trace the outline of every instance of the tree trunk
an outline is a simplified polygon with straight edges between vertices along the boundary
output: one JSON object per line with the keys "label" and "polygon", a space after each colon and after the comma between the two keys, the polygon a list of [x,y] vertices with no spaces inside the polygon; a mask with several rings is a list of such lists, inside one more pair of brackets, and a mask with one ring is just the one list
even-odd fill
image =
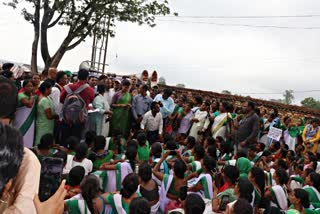
{"label": "tree trunk", "polygon": [[69,46],[72,41],[71,35],[68,35],[64,40],[63,42],[52,58],[45,63],[45,68],[46,72],[50,67],[55,67],[57,68],[62,58],[67,51],[68,46]]}
{"label": "tree trunk", "polygon": [[36,29],[34,35],[34,40],[32,44],[32,49],[31,66],[31,72],[34,73],[38,73],[37,58],[37,54],[39,38],[39,32],[36,32]]}
{"label": "tree trunk", "polygon": [[37,0],[35,3],[34,20],[33,24],[34,28],[34,40],[32,44],[32,49],[31,66],[31,72],[34,73],[38,73],[37,58],[38,48],[40,33],[40,0]]}
{"label": "tree trunk", "polygon": [[50,22],[52,17],[50,15],[50,9],[48,6],[48,0],[44,1],[44,10],[41,23],[41,31],[40,29],[41,35],[41,43],[40,41],[41,47],[41,54],[45,67],[42,73],[45,77],[46,76],[52,60],[50,55],[49,53],[47,36],[48,26]]}

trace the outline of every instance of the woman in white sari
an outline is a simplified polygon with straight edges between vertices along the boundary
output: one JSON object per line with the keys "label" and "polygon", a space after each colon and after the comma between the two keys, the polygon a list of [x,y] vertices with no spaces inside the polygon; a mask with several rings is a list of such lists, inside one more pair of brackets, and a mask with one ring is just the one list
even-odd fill
{"label": "woman in white sari", "polygon": [[101,171],[96,171],[94,174],[100,179],[102,188],[105,192],[109,192],[120,191],[121,189],[121,184],[124,178],[129,174],[135,171],[136,165],[137,148],[136,145],[133,145],[129,143],[130,145],[127,146],[126,157],[126,161],[124,162],[112,163],[105,163],[100,167]]}
{"label": "woman in white sari", "polygon": [[193,121],[193,124],[191,128],[189,136],[191,136],[195,138],[196,142],[198,141],[199,137],[200,137],[199,132],[204,131],[206,130],[209,124],[210,123],[206,123],[207,120],[209,120],[208,117],[208,108],[210,107],[210,103],[204,102],[203,103],[200,108],[200,109],[195,112],[194,116],[191,120],[192,123]]}
{"label": "woman in white sari", "polygon": [[[234,190],[237,200],[227,204],[226,211],[223,213],[228,214],[230,214],[233,209],[234,211],[234,206],[236,202],[240,199],[244,199],[251,204],[251,208],[253,211],[254,197],[254,187],[252,183],[246,178],[240,178],[237,183],[234,189]],[[235,213],[237,213],[236,211]]]}
{"label": "woman in white sari", "polygon": [[[219,136],[223,137],[224,140],[226,140],[227,129],[229,129],[230,130],[229,121],[232,117],[230,113],[227,112],[227,111],[229,104],[225,102],[222,102],[220,105],[219,109],[220,113],[216,118],[215,116],[214,122],[212,126],[211,132],[214,138],[218,137]],[[228,127],[229,125],[229,128]]]}
{"label": "woman in white sari", "polygon": [[158,179],[162,181],[161,187],[160,190],[160,211],[165,212],[168,204],[171,202],[177,201],[179,199],[180,195],[180,188],[184,186],[187,186],[187,180],[186,180],[184,175],[187,169],[187,166],[183,160],[179,151],[177,150],[176,149],[176,154],[179,159],[175,161],[173,169],[174,172],[173,175],[164,174],[160,172],[159,171],[161,165],[164,160],[169,156],[170,152],[171,151],[168,151],[163,155],[161,159],[156,165],[153,169],[153,173]]}
{"label": "woman in white sari", "polygon": [[99,184],[99,180],[95,177],[96,176],[90,175],[86,177],[83,180],[80,185],[81,190],[81,194],[79,194],[75,196],[70,199],[65,201],[65,210],[69,214],[92,214],[97,213],[102,214],[106,214],[110,213],[111,208],[108,208],[108,206],[106,206],[105,200],[106,199],[99,195],[103,193],[100,192]]}
{"label": "woman in white sari", "polygon": [[122,183],[122,187],[120,192],[112,193],[106,193],[101,196],[105,199],[105,203],[110,206],[111,206],[112,212],[109,213],[116,214],[125,214],[129,213],[129,207],[132,200],[141,196],[141,194],[137,192],[139,183],[139,177],[134,173],[129,173],[124,179]]}
{"label": "woman in white sari", "polygon": [[266,191],[265,196],[266,197],[271,199],[271,206],[277,207],[283,211],[287,211],[289,207],[288,198],[287,188],[286,185],[289,181],[289,177],[287,173],[284,169],[280,168],[278,168],[273,175],[273,179],[275,180],[276,184],[277,185],[267,187],[268,190]]}
{"label": "woman in white sari", "polygon": [[264,127],[262,132],[261,135],[259,142],[264,143],[266,146],[267,144],[268,138],[268,134],[270,127],[270,126],[272,122],[275,118],[275,115],[272,113],[271,113],[267,120],[264,124]]}
{"label": "woman in white sari", "polygon": [[28,148],[33,148],[35,129],[36,107],[37,96],[33,94],[35,84],[30,80],[24,80],[23,85],[24,91],[18,94],[18,107],[16,111],[15,118],[13,122],[13,126],[19,130],[23,136],[23,138],[24,146]]}
{"label": "woman in white sari", "polygon": [[306,186],[303,187],[303,189],[307,191],[309,195],[309,199],[311,204],[316,208],[320,208],[320,176],[318,173],[312,172],[306,178]]}
{"label": "woman in white sari", "polygon": [[188,188],[188,191],[197,193],[203,197],[201,198],[205,198],[211,200],[212,200],[213,196],[213,188],[212,184],[213,180],[213,175],[216,171],[215,167],[216,163],[215,159],[209,156],[205,156],[201,161],[202,168],[201,166],[201,168],[203,172],[200,174],[192,186]]}
{"label": "woman in white sari", "polygon": [[99,111],[94,113],[94,124],[95,130],[97,134],[97,135],[101,135],[105,137],[107,137],[109,134],[109,121],[107,121],[108,119],[112,114],[112,112],[110,110],[110,106],[106,99],[104,99],[105,87],[105,85],[101,85],[103,84],[97,86],[97,90],[99,94],[96,96],[93,102],[93,105],[94,109],[98,109]]}

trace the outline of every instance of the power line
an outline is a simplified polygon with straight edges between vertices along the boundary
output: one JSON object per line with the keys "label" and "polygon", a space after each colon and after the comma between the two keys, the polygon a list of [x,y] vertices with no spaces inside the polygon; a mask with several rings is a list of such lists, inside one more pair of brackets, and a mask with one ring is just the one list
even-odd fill
{"label": "power line", "polygon": [[[282,94],[285,92],[277,92],[271,93],[273,92],[269,93],[268,92],[264,93],[266,92],[258,93],[254,92],[252,93],[237,93],[240,94],[251,94],[266,95],[273,95],[278,94]],[[316,92],[320,92],[320,90],[305,90],[303,91],[293,91],[293,93],[305,93]]]}
{"label": "power line", "polygon": [[284,15],[266,16],[179,16],[157,16],[155,17],[168,18],[185,18],[202,19],[256,19],[275,18],[319,18],[320,16],[320,15],[314,14],[308,14],[306,15]]}
{"label": "power line", "polygon": [[240,27],[259,28],[267,28],[286,29],[291,29],[310,30],[319,30],[320,28],[320,27],[295,27],[285,26],[267,25],[260,25],[242,24],[232,24],[220,23],[212,22],[194,21],[186,21],[170,19],[166,20],[160,19],[158,19],[158,21],[167,22],[178,22],[182,23],[201,24],[206,24],[220,26],[225,26]]}

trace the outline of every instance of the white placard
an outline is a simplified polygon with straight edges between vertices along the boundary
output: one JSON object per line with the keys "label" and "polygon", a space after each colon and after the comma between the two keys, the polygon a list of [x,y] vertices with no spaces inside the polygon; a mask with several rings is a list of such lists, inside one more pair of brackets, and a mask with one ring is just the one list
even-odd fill
{"label": "white placard", "polygon": [[282,130],[274,127],[271,127],[268,133],[268,137],[274,140],[279,141],[282,135]]}

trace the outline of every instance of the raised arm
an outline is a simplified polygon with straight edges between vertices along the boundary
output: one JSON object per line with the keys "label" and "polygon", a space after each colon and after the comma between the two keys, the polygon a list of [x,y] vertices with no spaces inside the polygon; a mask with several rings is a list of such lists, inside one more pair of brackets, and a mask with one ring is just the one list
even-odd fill
{"label": "raised arm", "polygon": [[153,169],[153,173],[157,179],[158,178],[161,182],[163,180],[164,174],[160,172],[159,171],[160,167],[163,162],[169,155],[170,151],[167,151],[162,157],[158,163],[157,163]]}

